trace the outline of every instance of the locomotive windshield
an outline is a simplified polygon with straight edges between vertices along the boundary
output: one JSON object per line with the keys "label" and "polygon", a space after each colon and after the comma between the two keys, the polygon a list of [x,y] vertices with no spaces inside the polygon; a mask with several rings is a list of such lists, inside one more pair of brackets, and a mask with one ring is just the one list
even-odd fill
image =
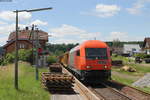
{"label": "locomotive windshield", "polygon": [[89,59],[95,60],[96,59],[102,59],[100,60],[104,59],[108,59],[107,54],[107,49],[105,48],[85,48],[86,58]]}

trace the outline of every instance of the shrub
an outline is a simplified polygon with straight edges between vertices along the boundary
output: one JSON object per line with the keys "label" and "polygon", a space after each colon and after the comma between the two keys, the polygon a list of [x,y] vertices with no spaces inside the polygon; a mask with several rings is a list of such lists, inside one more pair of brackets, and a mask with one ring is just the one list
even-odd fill
{"label": "shrub", "polygon": [[140,57],[142,59],[146,58],[150,58],[150,55],[148,55],[143,53],[139,53],[134,55],[136,57]]}
{"label": "shrub", "polygon": [[6,55],[4,59],[5,62],[9,63],[13,63],[15,58],[15,57],[14,53],[10,53],[6,54]]}
{"label": "shrub", "polygon": [[55,59],[57,59],[56,56],[52,55],[54,56],[49,56],[47,57],[47,61],[45,61],[49,64],[56,63],[57,60]]}
{"label": "shrub", "polygon": [[[18,60],[30,62],[32,62],[32,57],[33,59],[32,55],[32,51],[30,50],[20,49],[18,52]],[[0,65],[6,65],[14,62],[15,58],[15,53],[7,53],[5,57],[2,59],[0,59]]]}
{"label": "shrub", "polygon": [[2,65],[3,61],[2,57],[1,59],[0,57],[0,65]]}
{"label": "shrub", "polygon": [[31,62],[32,60],[32,51],[30,50],[20,49],[18,53],[19,56],[19,60],[24,61]]}

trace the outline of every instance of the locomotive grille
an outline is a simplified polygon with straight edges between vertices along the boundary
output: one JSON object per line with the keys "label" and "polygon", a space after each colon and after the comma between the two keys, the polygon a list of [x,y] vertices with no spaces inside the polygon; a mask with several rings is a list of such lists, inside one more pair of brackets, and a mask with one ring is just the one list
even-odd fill
{"label": "locomotive grille", "polygon": [[98,64],[107,64],[107,62],[105,61],[98,61]]}

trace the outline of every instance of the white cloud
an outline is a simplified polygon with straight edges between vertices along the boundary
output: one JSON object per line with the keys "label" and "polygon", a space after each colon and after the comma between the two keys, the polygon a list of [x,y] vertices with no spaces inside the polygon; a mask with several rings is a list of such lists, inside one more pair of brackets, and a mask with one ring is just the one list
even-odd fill
{"label": "white cloud", "polygon": [[116,15],[121,9],[119,6],[115,5],[109,5],[101,4],[97,4],[94,10],[90,12],[86,13],[83,14],[85,14],[99,17],[104,17],[102,18],[106,17],[110,17]]}
{"label": "white cloud", "polygon": [[0,21],[0,25],[4,25],[7,24],[7,23]]}
{"label": "white cloud", "polygon": [[48,23],[37,19],[38,20],[36,20],[30,23],[32,24],[30,25],[35,24],[33,25],[38,25],[43,26],[48,25]]}
{"label": "white cloud", "polygon": [[[1,11],[0,14],[0,19],[2,19],[8,21],[15,21],[16,15],[14,12],[10,11]],[[21,20],[21,21],[30,19],[32,15],[30,14],[32,13],[26,12],[19,12],[18,16],[19,14],[19,20]]]}
{"label": "white cloud", "polygon": [[0,26],[0,34],[8,34],[12,31],[15,30],[15,24],[9,24],[11,25]]}
{"label": "white cloud", "polygon": [[129,38],[127,33],[125,32],[111,32],[109,37],[106,39],[112,41],[112,40],[119,39],[121,41],[127,41],[128,39]]}
{"label": "white cloud", "polygon": [[131,14],[138,14],[142,11],[139,11],[146,6],[144,5],[149,2],[150,2],[150,0],[137,0],[133,5],[133,7],[131,8],[127,8],[127,11]]}
{"label": "white cloud", "polygon": [[82,33],[86,32],[85,31],[73,26],[64,24],[62,25],[61,26],[61,27],[50,29],[50,31],[53,35],[54,36],[59,37],[63,37],[67,35],[76,35]]}
{"label": "white cloud", "polygon": [[5,37],[0,37],[0,45],[2,45],[6,44],[7,39],[8,41],[8,36],[3,36]]}
{"label": "white cloud", "polygon": [[[0,34],[6,35],[4,34],[10,34],[10,32],[14,31],[16,26],[14,23],[9,25],[8,24],[3,26],[0,26]],[[19,28],[21,29],[25,27],[27,25],[19,24]]]}
{"label": "white cloud", "polygon": [[53,35],[51,36],[55,38],[56,36],[57,40],[55,42],[59,43],[58,42],[62,43],[60,42],[65,43],[63,42],[68,43],[75,43],[73,42],[77,43],[82,42],[82,41],[96,38],[100,37],[100,34],[102,33],[98,32],[87,32],[87,31],[74,26],[64,24],[62,25],[61,26],[61,27],[50,29],[50,34]]}
{"label": "white cloud", "polygon": [[110,5],[99,4],[95,6],[97,7],[96,8],[97,16],[100,17],[108,17],[113,16],[118,13],[119,10],[120,12],[120,7],[119,7],[116,5]]}
{"label": "white cloud", "polygon": [[[4,45],[8,39],[9,34],[13,31],[15,31],[16,27],[15,29],[16,25],[17,24],[11,23],[13,24],[9,24],[1,25],[0,28],[0,45]],[[27,26],[23,24],[19,24],[19,28],[22,29],[26,27]]]}
{"label": "white cloud", "polygon": [[104,41],[112,41],[118,39],[121,41],[143,41],[145,37],[146,36],[136,36],[136,38],[133,34],[133,36],[128,34],[127,32],[121,32],[118,31],[114,32],[109,32],[111,33],[107,36],[109,37],[104,37],[104,39],[103,37]]}
{"label": "white cloud", "polygon": [[57,39],[53,41],[49,41],[53,44],[59,44],[66,43],[64,44],[75,43],[79,43],[80,41],[79,40],[71,39]]}

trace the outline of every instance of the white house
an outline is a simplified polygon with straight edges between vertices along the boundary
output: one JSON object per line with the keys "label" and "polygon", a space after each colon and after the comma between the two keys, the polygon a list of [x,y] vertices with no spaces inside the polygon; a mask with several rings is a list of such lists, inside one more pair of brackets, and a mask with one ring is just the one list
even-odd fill
{"label": "white house", "polygon": [[123,48],[123,52],[124,54],[128,54],[132,55],[138,53],[142,52],[141,51],[141,49],[139,45],[140,44],[124,44]]}

